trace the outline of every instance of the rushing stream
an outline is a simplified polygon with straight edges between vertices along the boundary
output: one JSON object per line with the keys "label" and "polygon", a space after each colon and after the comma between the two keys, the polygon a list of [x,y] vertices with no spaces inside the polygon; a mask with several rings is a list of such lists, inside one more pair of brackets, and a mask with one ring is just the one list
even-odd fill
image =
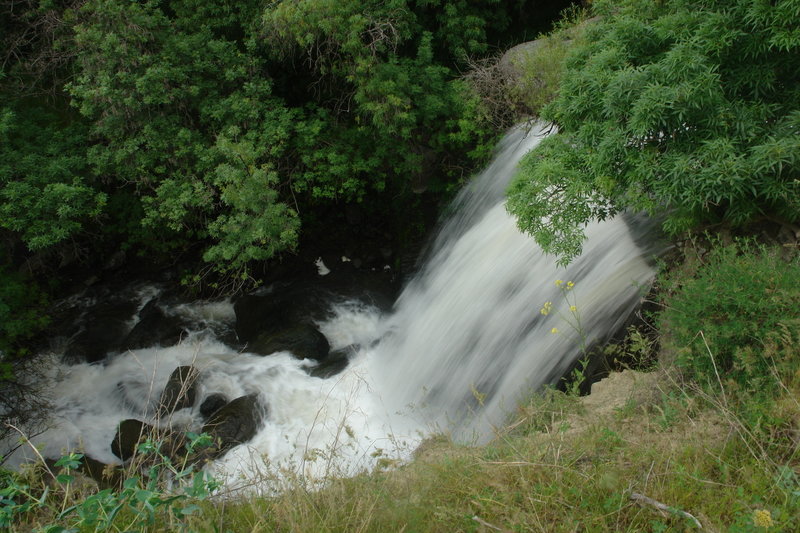
{"label": "rushing stream", "polygon": [[[345,371],[327,378],[313,377],[305,370],[314,363],[285,353],[263,356],[238,351],[222,342],[237,317],[228,301],[175,305],[163,311],[189,318],[198,327],[177,345],[124,352],[108,358],[103,364],[63,364],[55,353],[47,375],[53,407],[50,429],[34,438],[45,456],[57,457],[66,449],[80,448],[98,461],[120,463],[108,447],[120,421],[129,417],[153,422],[159,397],[171,372],[180,365],[194,365],[200,372],[196,405],[173,413],[171,425],[196,431],[203,425],[197,407],[212,392],[230,398],[258,392],[267,413],[255,437],[215,461],[212,468],[230,484],[268,478],[280,469],[315,479],[331,474],[345,475],[373,467],[382,459],[407,459],[420,440],[433,431],[448,431],[461,441],[483,442],[502,424],[520,396],[543,384],[556,381],[580,355],[580,346],[605,338],[626,322],[654,273],[651,263],[651,224],[629,216],[590,225],[583,255],[565,270],[541,253],[533,241],[520,233],[504,208],[504,190],[520,158],[540,140],[542,132],[516,129],[503,140],[493,163],[459,194],[419,273],[409,282],[389,314],[358,300],[334,303],[327,318],[316,323],[334,350],[358,345]],[[22,446],[8,461],[16,465],[32,454]],[[147,287],[140,290],[141,307],[156,289]],[[568,321],[580,317],[580,336]],[[539,312],[546,302],[553,302],[548,316]]]}

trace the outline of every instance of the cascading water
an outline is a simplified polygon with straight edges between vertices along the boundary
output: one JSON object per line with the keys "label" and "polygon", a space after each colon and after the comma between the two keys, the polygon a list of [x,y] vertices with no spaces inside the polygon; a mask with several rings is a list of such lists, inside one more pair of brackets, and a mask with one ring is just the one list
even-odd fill
{"label": "cascading water", "polygon": [[[45,456],[58,457],[64,450],[79,447],[99,461],[119,462],[108,448],[120,421],[129,417],[154,422],[157,401],[172,370],[190,363],[200,370],[199,391],[195,406],[172,414],[172,424],[195,431],[203,424],[196,410],[205,395],[218,392],[230,398],[257,392],[269,411],[258,433],[246,444],[234,448],[212,466],[230,481],[252,478],[277,465],[309,478],[348,474],[374,467],[381,457],[406,459],[421,439],[432,431],[447,431],[466,442],[489,439],[494,427],[501,426],[520,395],[558,378],[580,355],[580,344],[589,345],[619,328],[631,313],[654,272],[647,259],[654,251],[637,243],[648,239],[650,223],[622,217],[589,226],[583,254],[567,269],[557,267],[552,257],[544,256],[531,239],[521,234],[504,208],[503,192],[520,158],[538,142],[543,132],[540,127],[529,133],[517,128],[502,141],[496,160],[459,195],[422,268],[402,293],[393,312],[383,317],[375,308],[353,301],[333,305],[330,317],[317,325],[335,350],[352,344],[361,346],[344,373],[325,379],[309,376],[303,369],[311,364],[281,353],[266,357],[238,352],[217,340],[217,334],[236,320],[230,303],[184,305],[166,311],[191,315],[195,323],[207,326],[176,345],[113,355],[104,365],[52,363],[49,377],[53,406],[51,429],[36,437]],[[574,303],[581,322],[580,332],[573,330],[563,317],[575,316],[569,308]],[[567,301],[556,280],[575,282]],[[31,456],[22,447],[10,458],[13,465]],[[539,310],[549,300],[552,311],[545,317]]]}
{"label": "cascading water", "polygon": [[[622,327],[655,273],[649,261],[656,246],[642,247],[637,242],[652,234],[652,224],[645,220],[621,217],[589,225],[583,254],[566,269],[558,267],[554,258],[543,254],[530,238],[520,233],[504,208],[504,192],[520,158],[539,142],[543,134],[540,127],[526,134],[521,128],[506,136],[497,159],[460,194],[455,203],[457,212],[441,229],[429,258],[398,300],[395,313],[387,319],[390,333],[381,344],[374,372],[385,404],[414,406],[419,420],[443,430],[451,430],[457,439],[484,441],[502,424],[522,394],[559,379],[581,353],[581,346],[590,346]],[[539,312],[546,302],[553,302],[547,317]]]}

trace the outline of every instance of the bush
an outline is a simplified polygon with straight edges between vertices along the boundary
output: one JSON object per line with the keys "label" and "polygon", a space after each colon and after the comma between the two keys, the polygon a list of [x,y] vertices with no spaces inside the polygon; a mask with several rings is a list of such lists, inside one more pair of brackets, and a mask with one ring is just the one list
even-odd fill
{"label": "bush", "polygon": [[664,229],[675,235],[701,224],[727,223],[733,227],[743,226],[767,213],[793,224],[800,213],[798,187],[800,172],[800,113],[797,74],[800,68],[800,34],[795,29],[800,22],[797,0],[779,0],[771,3],[746,0],[678,0],[662,2],[635,0],[597,0],[591,5],[599,18],[586,25],[582,39],[569,50],[555,99],[542,110],[542,117],[558,125],[560,133],[547,138],[522,161],[520,172],[510,186],[508,206],[523,231],[530,233],[547,252],[558,255],[565,263],[580,253],[586,223],[628,209],[664,215]]}
{"label": "bush", "polygon": [[720,379],[734,382],[745,389],[756,392],[775,383],[771,369],[779,369],[789,363],[766,355],[765,346],[775,342],[777,336],[785,336],[788,330],[798,330],[797,311],[800,307],[800,263],[796,260],[789,262],[782,260],[776,249],[741,242],[713,248],[694,277],[687,279],[686,275],[677,275],[667,281],[664,302],[665,309],[660,316],[660,327],[666,348],[675,350],[677,364],[692,377],[703,383],[716,382],[718,372]]}

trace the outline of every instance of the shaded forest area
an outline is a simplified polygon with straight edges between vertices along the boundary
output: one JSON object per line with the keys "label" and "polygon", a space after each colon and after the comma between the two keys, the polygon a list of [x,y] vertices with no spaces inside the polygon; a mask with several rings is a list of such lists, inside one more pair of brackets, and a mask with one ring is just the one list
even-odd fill
{"label": "shaded forest area", "polygon": [[0,351],[8,356],[24,353],[25,341],[46,323],[45,310],[47,300],[94,276],[179,268],[185,283],[197,290],[231,291],[249,286],[283,259],[308,248],[350,240],[387,241],[396,251],[414,240],[432,220],[437,207],[490,153],[497,134],[483,103],[461,77],[469,63],[545,31],[569,2],[563,0],[467,1],[460,0],[392,1],[202,2],[192,0],[121,2],[105,0],[36,2],[7,0],[0,3],[2,51],[0,126]]}

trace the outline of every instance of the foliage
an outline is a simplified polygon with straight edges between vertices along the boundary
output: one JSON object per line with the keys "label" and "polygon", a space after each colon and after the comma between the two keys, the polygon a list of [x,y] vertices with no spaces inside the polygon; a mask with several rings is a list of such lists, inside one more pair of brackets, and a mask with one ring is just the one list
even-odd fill
{"label": "foliage", "polygon": [[455,73],[467,54],[486,54],[490,43],[515,22],[512,15],[527,2],[445,0],[373,2],[306,0],[299,2],[197,2],[193,0],[126,2],[92,0],[41,4],[33,2],[2,3],[5,53],[0,74],[0,91],[5,99],[0,115],[1,225],[26,246],[16,257],[69,244],[90,257],[120,248],[171,255],[195,248],[218,273],[246,277],[249,265],[296,250],[302,222],[313,220],[317,209],[346,202],[360,202],[377,215],[406,204],[415,189],[443,194],[489,154],[493,133],[479,100]]}
{"label": "foliage", "polygon": [[744,390],[772,394],[767,384],[775,382],[771,373],[795,362],[769,359],[764,347],[782,333],[782,327],[798,333],[797,312],[800,307],[800,262],[785,262],[775,250],[744,243],[714,247],[694,277],[686,278],[678,274],[667,282],[659,329],[669,331],[668,344],[677,354],[676,362],[694,379],[717,386],[718,380],[731,381]]}
{"label": "foliage", "polygon": [[[0,264],[0,356],[6,356],[10,358],[16,355],[24,341],[37,332],[49,321],[43,311],[46,301],[43,293],[33,284],[22,275],[8,271],[6,265]],[[4,375],[0,370],[0,376]]]}
{"label": "foliage", "polygon": [[80,122],[65,124],[52,114],[38,107],[26,108],[20,106],[15,110],[9,107],[0,108],[0,227],[16,232],[30,250],[40,250],[62,242],[76,235],[84,228],[85,222],[98,216],[105,204],[106,196],[94,189],[86,178],[85,129]]}
{"label": "foliage", "polygon": [[37,284],[21,274],[10,270],[0,254],[0,464],[3,464],[3,455],[11,444],[13,431],[7,424],[25,421],[28,428],[39,429],[48,412],[48,403],[40,393],[41,382],[38,378],[41,365],[31,357],[28,342],[50,322],[45,310],[48,302],[44,293]]}
{"label": "foliage", "polygon": [[[185,522],[200,513],[199,503],[210,498],[221,484],[202,470],[185,462],[176,464],[160,451],[159,443],[148,440],[139,445],[139,460],[151,461],[145,474],[137,474],[132,467],[119,486],[95,489],[81,485],[78,473],[86,459],[83,454],[71,452],[54,463],[57,474],[47,467],[37,472],[28,472],[27,476],[0,471],[0,526],[10,531],[18,531],[35,526],[44,533],[58,533],[84,531],[144,531],[158,527],[168,530],[190,531]],[[208,434],[188,434],[187,450],[191,453],[210,445],[213,441]],[[53,481],[43,482],[42,476],[49,476]]]}
{"label": "foliage", "polygon": [[800,86],[797,75],[800,70],[800,35],[796,30],[800,17],[797,0],[766,2],[706,0],[668,0],[656,3],[641,0],[605,1],[592,3],[600,19],[586,26],[585,41],[570,52],[556,99],[542,111],[543,117],[556,123],[561,133],[547,139],[522,162],[522,171],[510,187],[508,208],[518,219],[520,228],[533,235],[545,250],[567,262],[579,253],[584,235],[582,228],[590,219],[603,219],[625,208],[665,214],[664,228],[675,234],[701,223],[721,221],[735,226],[765,214],[794,222],[800,215],[798,181],[800,158]]}
{"label": "foliage", "polygon": [[[251,260],[264,260],[296,247],[303,214],[320,204],[371,199],[387,191],[399,197],[408,196],[412,180],[438,166],[445,180],[462,176],[447,167],[449,159],[477,148],[474,158],[485,156],[489,132],[483,125],[478,102],[434,56],[434,50],[481,49],[481,42],[442,41],[441,17],[434,17],[431,31],[420,25],[417,15],[405,1],[364,3],[319,1],[224,4],[187,1],[127,3],[91,0],[75,13],[76,78],[66,86],[75,104],[91,124],[93,143],[86,156],[94,172],[131,191],[141,204],[143,225],[178,249],[197,241],[208,242],[203,257],[222,272],[241,272]],[[435,1],[427,9],[465,10],[461,20],[470,20],[472,9],[465,2],[441,6]]]}
{"label": "foliage", "polygon": [[0,85],[14,98],[4,98],[4,102],[20,97],[45,96],[52,98],[60,92],[60,87],[71,74],[70,69],[74,54],[70,46],[62,46],[71,33],[68,13],[84,0],[66,0],[41,2],[34,0],[0,0]]}

